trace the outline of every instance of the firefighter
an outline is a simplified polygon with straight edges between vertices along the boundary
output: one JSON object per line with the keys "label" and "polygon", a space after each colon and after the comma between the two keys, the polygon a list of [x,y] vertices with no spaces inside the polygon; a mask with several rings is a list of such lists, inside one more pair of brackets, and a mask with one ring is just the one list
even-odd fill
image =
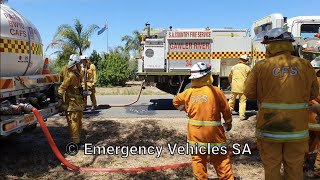
{"label": "firefighter", "polygon": [[[92,103],[92,107],[91,109],[92,111],[96,109],[97,107],[97,103],[95,93],[96,92],[95,87],[97,80],[96,66],[90,61],[88,56],[87,55],[83,55],[79,57],[83,62],[84,73],[84,77],[83,82],[84,89],[90,91],[90,98]],[[87,97],[85,97],[84,102],[84,107],[88,106],[87,105]]]}
{"label": "firefighter", "polygon": [[[317,147],[317,157],[314,166],[314,177],[320,177],[320,146],[319,142],[320,138],[320,120],[318,116],[317,118],[317,113],[310,111],[309,114],[309,151],[307,155],[306,156],[306,164],[309,160],[309,159],[311,156],[316,147]],[[318,60],[316,59],[311,62],[312,65],[315,69],[317,77],[318,83],[320,83],[320,70],[319,72],[320,66],[320,59]],[[319,105],[320,103],[320,97],[318,94],[318,97],[310,102],[309,104],[312,105]]]}
{"label": "firefighter", "polygon": [[63,81],[67,73],[68,67],[68,65],[67,65],[63,66],[63,68],[61,69],[60,76],[60,82],[64,82]]}
{"label": "firefighter", "polygon": [[250,71],[250,67],[247,64],[249,60],[249,57],[245,54],[240,57],[238,64],[232,67],[228,78],[230,83],[231,83],[231,89],[232,93],[228,103],[229,103],[231,111],[233,111],[235,104],[235,102],[238,95],[239,97],[239,112],[240,120],[245,120],[246,118],[245,111],[246,113],[246,103],[247,99],[245,95],[243,93],[244,87],[244,83]]}
{"label": "firefighter", "polygon": [[[60,76],[60,82],[62,83],[67,73],[68,67],[68,65],[66,65],[61,69]],[[59,115],[61,116],[65,116],[66,114],[62,107],[66,105],[62,104],[61,105],[59,111]]]}
{"label": "firefighter", "polygon": [[294,40],[292,34],[281,28],[275,28],[268,31],[264,37],[262,44],[266,44],[266,52],[268,56],[265,60],[259,61],[252,69],[245,83],[244,94],[250,99],[256,99],[258,102],[259,112],[257,116],[256,134],[258,147],[264,167],[266,180],[281,180],[280,168],[282,162],[284,169],[284,179],[303,179],[303,170],[304,156],[308,149],[308,140],[309,136],[308,129],[308,102],[318,96],[319,92],[319,87],[315,72],[309,61],[298,57],[292,56],[291,53],[294,49],[292,43]]}
{"label": "firefighter", "polygon": [[[191,75],[189,79],[191,79],[191,88],[190,88],[179,94],[173,99],[173,105],[178,109],[185,111],[188,115],[189,119],[188,124],[188,145],[194,147],[194,150],[192,154],[192,165],[194,176],[198,179],[207,179],[207,162],[212,163],[216,171],[219,178],[225,180],[234,179],[229,153],[225,152],[217,155],[208,155],[208,151],[213,150],[209,147],[220,148],[226,148],[226,139],[224,127],[225,125],[226,130],[230,131],[232,127],[232,115],[226,98],[222,91],[216,87],[212,86],[213,79],[211,72],[211,67],[202,62],[193,65],[191,69]],[[201,147],[206,149],[203,154],[196,153],[195,147]],[[220,112],[222,113],[225,123],[222,125]]]}
{"label": "firefighter", "polygon": [[81,62],[80,58],[76,55],[71,55],[68,64],[68,69],[67,74],[63,82],[60,86],[58,90],[58,96],[63,99],[65,105],[63,107],[66,111],[66,116],[68,124],[70,134],[72,141],[77,144],[80,144],[80,136],[82,127],[83,105],[83,91],[81,85],[82,78],[80,73],[81,69]]}

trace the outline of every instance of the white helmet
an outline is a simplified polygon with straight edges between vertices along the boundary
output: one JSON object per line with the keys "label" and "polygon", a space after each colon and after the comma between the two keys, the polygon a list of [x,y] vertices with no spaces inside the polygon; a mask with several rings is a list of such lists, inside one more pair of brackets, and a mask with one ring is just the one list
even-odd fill
{"label": "white helmet", "polygon": [[191,77],[190,75],[189,79],[197,79],[202,77],[210,73],[211,71],[211,66],[210,66],[203,62],[199,62],[195,64],[194,64],[191,69]]}
{"label": "white helmet", "polygon": [[81,55],[80,58],[82,60],[89,60],[89,56],[87,55]]}
{"label": "white helmet", "polygon": [[320,69],[320,57],[317,58],[311,61],[311,66],[312,64],[313,68],[318,69]]}
{"label": "white helmet", "polygon": [[250,60],[249,59],[248,55],[246,54],[244,54],[240,56],[240,59],[242,59],[246,61]]}
{"label": "white helmet", "polygon": [[70,58],[68,64],[68,68],[70,68],[76,65],[77,64],[81,63],[81,61],[79,57],[75,54],[71,54],[73,55],[70,55]]}
{"label": "white helmet", "polygon": [[79,56],[75,54],[71,54],[69,58],[69,60],[74,58]]}

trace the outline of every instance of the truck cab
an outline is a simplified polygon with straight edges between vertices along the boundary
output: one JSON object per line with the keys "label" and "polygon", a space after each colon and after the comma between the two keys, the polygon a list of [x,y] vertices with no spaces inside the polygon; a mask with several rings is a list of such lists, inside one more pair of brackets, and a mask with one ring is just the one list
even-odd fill
{"label": "truck cab", "polygon": [[279,13],[275,13],[267,16],[254,22],[251,29],[251,36],[253,40],[253,44],[254,48],[258,49],[260,51],[265,51],[265,47],[259,43],[261,42],[255,42],[254,40],[260,38],[254,38],[271,29],[276,28],[284,28],[291,32],[295,40],[294,44],[295,50],[295,55],[302,57],[311,61],[312,60],[319,55],[320,51],[320,41],[319,37],[320,29],[320,16],[298,16],[290,18],[286,17]]}

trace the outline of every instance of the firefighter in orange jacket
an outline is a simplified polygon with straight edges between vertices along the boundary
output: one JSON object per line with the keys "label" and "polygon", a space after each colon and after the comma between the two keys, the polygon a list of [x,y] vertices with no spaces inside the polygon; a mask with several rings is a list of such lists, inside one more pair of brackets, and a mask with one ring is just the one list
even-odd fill
{"label": "firefighter in orange jacket", "polygon": [[241,55],[240,60],[239,58],[239,63],[232,67],[228,78],[230,83],[231,83],[231,92],[232,92],[231,96],[229,100],[229,104],[231,109],[231,111],[233,111],[235,104],[235,102],[238,95],[239,97],[239,112],[240,120],[245,120],[246,118],[245,111],[246,113],[246,103],[247,99],[245,95],[243,93],[244,87],[244,83],[250,71],[250,67],[247,64],[250,58],[246,55]]}
{"label": "firefighter in orange jacket", "polygon": [[[91,110],[95,110],[97,107],[97,103],[95,93],[96,92],[95,88],[97,80],[96,66],[90,62],[89,57],[90,56],[84,55],[80,56],[81,61],[82,59],[84,71],[83,72],[84,77],[83,82],[83,86],[85,90],[89,90],[91,92],[90,95],[91,103],[92,101],[92,106]],[[84,105],[86,108],[87,104],[87,97],[85,97],[84,101]]]}
{"label": "firefighter in orange jacket", "polygon": [[[320,177],[320,130],[320,119],[317,114],[320,114],[320,112],[317,112],[315,113],[311,111],[309,113],[309,151],[306,157],[307,162],[308,161],[316,147],[317,147],[317,157],[314,166],[314,177]],[[318,83],[320,83],[320,70],[319,72],[320,66],[320,59],[318,60],[316,59],[311,62],[311,65],[315,68],[317,77]],[[320,95],[315,99],[310,102],[311,107],[313,105],[315,105],[320,106]]]}
{"label": "firefighter in orange jacket", "polygon": [[81,69],[81,61],[79,57],[75,55],[71,55],[68,64],[68,70],[63,82],[58,90],[58,96],[63,99],[64,103],[64,107],[63,107],[66,111],[66,116],[68,124],[70,134],[72,141],[77,144],[80,144],[80,138],[82,126],[83,106],[83,91],[81,85],[82,77],[80,73]]}
{"label": "firefighter in orange jacket", "polygon": [[[205,147],[205,153],[201,154],[193,152],[192,157],[192,165],[194,176],[198,179],[207,179],[207,162],[211,162],[216,170],[219,179],[228,180],[234,179],[232,168],[229,155],[227,151],[218,155],[209,155],[209,160],[207,152],[211,150],[210,147],[226,148],[226,139],[224,127],[225,125],[226,130],[230,131],[232,127],[232,115],[226,98],[222,91],[216,87],[212,86],[213,79],[211,73],[211,67],[200,61],[191,68],[191,76],[190,76],[192,87],[177,95],[173,100],[173,104],[176,108],[187,112],[189,118],[188,127],[188,144],[193,147]],[[222,113],[225,123],[222,125],[220,112]]]}
{"label": "firefighter in orange jacket", "polygon": [[257,99],[259,108],[259,112],[257,115],[256,136],[258,140],[258,146],[264,167],[266,180],[278,180],[282,179],[280,172],[281,163],[283,163],[285,179],[303,179],[303,170],[304,156],[308,149],[308,140],[309,136],[308,129],[308,111],[307,107],[309,101],[316,98],[319,93],[319,87],[315,72],[309,61],[291,55],[293,48],[292,42],[294,41],[293,36],[288,32],[281,28],[275,28],[267,32],[262,43],[266,45],[266,49],[268,58],[259,62],[254,66],[245,83],[245,87],[244,94],[250,99]]}

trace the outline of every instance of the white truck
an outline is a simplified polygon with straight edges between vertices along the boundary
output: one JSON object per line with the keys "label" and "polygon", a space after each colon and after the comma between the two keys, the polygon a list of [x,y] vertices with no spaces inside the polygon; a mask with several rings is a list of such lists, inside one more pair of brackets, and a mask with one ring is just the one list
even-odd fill
{"label": "white truck", "polygon": [[44,65],[42,41],[39,32],[32,23],[14,9],[4,4],[4,0],[0,0],[0,23],[1,27],[0,38],[0,138],[8,136],[14,133],[20,133],[27,129],[32,129],[36,127],[37,121],[33,113],[31,112],[26,112],[27,108],[26,109],[27,104],[30,104],[39,110],[45,118],[55,114],[58,112],[58,100],[56,97],[56,92],[59,82],[59,74],[42,74],[41,70]]}
{"label": "white truck", "polygon": [[155,83],[157,88],[164,91],[172,94],[176,94],[189,87],[190,81],[188,78],[190,74],[190,68],[195,63],[201,61],[211,64],[214,80],[213,84],[226,92],[230,90],[230,85],[227,77],[228,77],[231,67],[237,63],[240,56],[244,54],[251,56],[251,67],[258,61],[265,58],[265,46],[260,43],[262,39],[255,41],[263,36],[266,31],[278,27],[286,28],[292,33],[296,40],[295,44],[296,54],[310,60],[314,59],[320,51],[319,33],[320,23],[320,16],[302,16],[294,17],[289,19],[280,14],[272,14],[253,23],[250,33],[248,29],[238,29],[226,28],[222,29],[200,28],[188,29],[178,28],[174,29],[170,27],[167,29],[151,29],[150,24],[146,24],[145,30],[141,33],[143,37],[141,57],[138,61],[138,76],[146,80],[147,83]]}
{"label": "white truck", "polygon": [[[276,14],[271,14],[265,17],[254,22],[251,29],[251,37],[261,36],[268,30],[275,28],[283,27],[284,28],[291,32],[295,40],[294,44],[295,50],[295,55],[299,56],[306,59],[311,60],[315,59],[316,57],[320,55],[320,16],[299,16],[290,18],[286,17],[278,13],[274,13]],[[265,51],[265,47],[259,42],[253,40],[253,49],[256,49],[260,51]]]}
{"label": "white truck", "polygon": [[177,94],[190,86],[190,81],[188,78],[190,74],[190,69],[194,63],[201,61],[205,62],[211,65],[214,79],[214,85],[218,86],[223,90],[227,91],[230,87],[228,80],[228,76],[232,66],[238,63],[239,57],[244,54],[251,56],[252,54],[252,44],[248,29],[232,29],[228,28],[222,29],[200,28],[188,29],[172,29],[171,27],[167,30],[151,30],[150,25],[147,25],[146,30],[141,34],[145,37],[143,43],[143,50],[141,56],[142,58],[138,60],[138,75],[142,78],[146,79],[146,82],[154,82],[159,89],[172,94]]}

